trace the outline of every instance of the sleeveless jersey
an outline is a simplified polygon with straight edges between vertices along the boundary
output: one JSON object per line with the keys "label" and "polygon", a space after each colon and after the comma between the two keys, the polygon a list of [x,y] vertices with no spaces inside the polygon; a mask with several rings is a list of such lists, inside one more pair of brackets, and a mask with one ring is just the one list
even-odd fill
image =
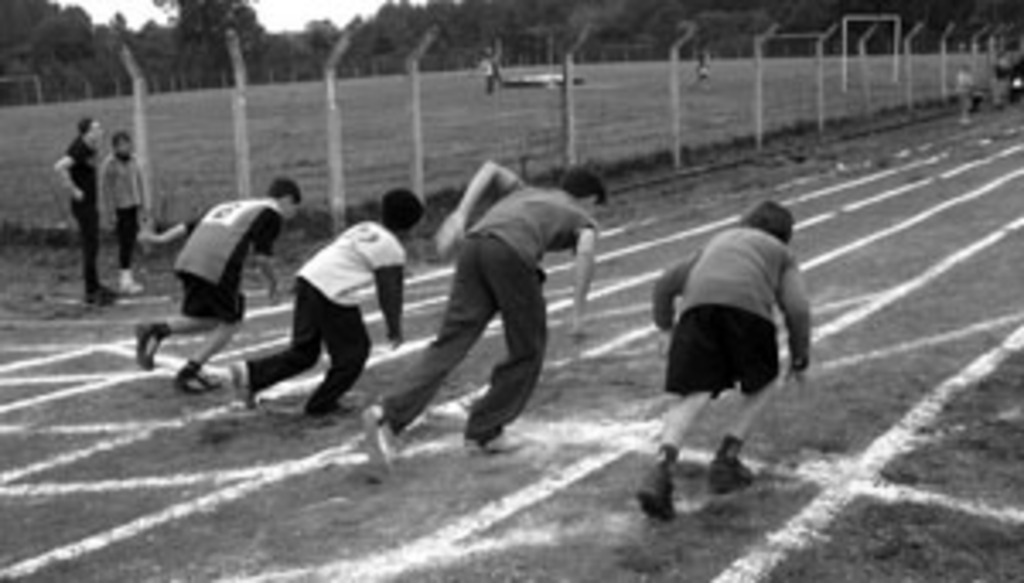
{"label": "sleeveless jersey", "polygon": [[174,270],[192,274],[214,284],[237,285],[240,278],[242,265],[252,243],[254,227],[265,213],[270,213],[273,220],[279,224],[281,219],[273,200],[247,200],[224,203],[216,206],[203,216],[196,225],[177,260]]}

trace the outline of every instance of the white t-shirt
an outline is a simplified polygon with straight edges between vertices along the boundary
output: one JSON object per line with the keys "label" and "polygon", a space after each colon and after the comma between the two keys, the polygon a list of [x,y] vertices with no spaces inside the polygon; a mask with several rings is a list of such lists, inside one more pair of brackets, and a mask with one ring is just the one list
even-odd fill
{"label": "white t-shirt", "polygon": [[406,260],[405,250],[397,238],[380,224],[372,222],[362,222],[346,230],[337,239],[321,250],[301,268],[298,275],[316,288],[330,300],[340,305],[350,306],[359,304],[354,292],[374,283],[374,270],[388,267],[403,266]]}

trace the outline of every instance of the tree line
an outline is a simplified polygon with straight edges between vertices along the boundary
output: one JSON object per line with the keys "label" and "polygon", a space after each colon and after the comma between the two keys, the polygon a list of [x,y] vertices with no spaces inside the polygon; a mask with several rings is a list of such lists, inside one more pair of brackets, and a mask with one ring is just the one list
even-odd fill
{"label": "tree line", "polygon": [[[586,25],[592,33],[583,53],[584,60],[662,58],[677,36],[679,21],[691,21],[699,26],[698,46],[715,54],[741,56],[750,50],[750,37],[775,22],[793,31],[822,30],[850,13],[895,13],[907,24],[923,22],[936,31],[953,21],[963,30],[989,23],[1024,23],[1024,3],[1019,0],[433,0],[414,4],[407,0],[389,1],[371,17],[339,25],[327,20],[310,22],[300,33],[269,33],[260,22],[252,0],[151,0],[169,15],[169,24],[148,23],[134,31],[120,14],[107,23],[94,23],[85,11],[75,6],[64,7],[51,0],[5,0],[0,3],[0,76],[35,76],[43,80],[47,94],[75,98],[110,95],[127,91],[128,81],[117,54],[122,43],[129,45],[159,91],[223,85],[229,79],[231,67],[224,41],[228,28],[238,32],[254,83],[317,79],[334,43],[347,30],[353,41],[339,71],[344,77],[401,73],[404,59],[427,30],[437,26],[441,34],[424,63],[425,70],[469,68],[500,42],[501,59],[508,65],[550,64]],[[24,86],[0,83],[0,103],[18,101]]]}

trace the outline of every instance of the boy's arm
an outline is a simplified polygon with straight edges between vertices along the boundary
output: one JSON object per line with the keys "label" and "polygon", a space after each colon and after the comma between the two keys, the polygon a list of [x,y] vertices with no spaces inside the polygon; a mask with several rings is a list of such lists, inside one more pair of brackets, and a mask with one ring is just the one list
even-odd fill
{"label": "boy's arm", "polygon": [[655,284],[652,295],[652,318],[657,328],[663,332],[668,332],[672,330],[675,320],[675,299],[684,292],[690,273],[699,256],[698,251],[680,263],[664,271]]}
{"label": "boy's arm", "polygon": [[574,306],[572,328],[572,335],[577,338],[581,336],[583,331],[583,323],[585,315],[589,291],[593,278],[598,235],[596,229],[588,228],[580,232],[576,246],[574,298]]}
{"label": "boy's arm", "polygon": [[186,237],[191,230],[189,225],[182,223],[174,226],[160,233],[150,230],[145,230],[141,231],[138,237],[140,242],[148,244],[167,244]]}
{"label": "boy's arm", "polygon": [[275,267],[276,261],[272,255],[262,254],[257,252],[253,254],[253,263],[265,281],[269,300],[272,304],[276,304],[280,298],[278,280]]}
{"label": "boy's arm", "polygon": [[55,163],[54,168],[55,172],[60,176],[63,184],[71,193],[73,200],[80,201],[84,198],[84,194],[74,183],[71,177],[70,170],[75,161],[68,155],[64,155]]}
{"label": "boy's arm", "polygon": [[378,303],[383,314],[387,329],[387,337],[393,348],[397,348],[403,343],[402,322],[402,316],[404,297],[404,267],[400,265],[377,268],[374,272]]}
{"label": "boy's arm", "polygon": [[112,158],[107,156],[101,164],[98,181],[98,192],[97,203],[99,207],[100,216],[109,216],[112,222],[116,222],[116,210],[117,206],[112,192],[109,191],[111,182],[108,175],[112,169]]}
{"label": "boy's arm", "polygon": [[800,372],[806,369],[810,362],[810,347],[812,320],[810,304],[807,298],[803,276],[795,262],[784,272],[782,280],[779,301],[784,316],[787,329],[792,371]]}
{"label": "boy's arm", "polygon": [[496,186],[502,196],[518,188],[522,183],[521,179],[512,171],[492,161],[484,163],[471,180],[457,208],[453,213],[461,217],[463,225],[484,195],[492,185]]}

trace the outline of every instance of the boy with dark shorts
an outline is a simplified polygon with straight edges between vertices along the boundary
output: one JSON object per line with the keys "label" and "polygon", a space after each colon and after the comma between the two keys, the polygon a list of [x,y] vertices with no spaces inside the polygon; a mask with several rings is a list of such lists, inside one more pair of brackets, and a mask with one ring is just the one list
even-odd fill
{"label": "boy with dark shorts", "polygon": [[[572,333],[577,337],[581,333],[596,251],[597,223],[580,203],[587,198],[603,205],[607,196],[602,180],[583,168],[568,171],[559,188],[544,189],[525,185],[515,173],[490,161],[482,166],[470,183],[461,202],[438,234],[453,234],[452,240],[461,240],[451,292],[438,335],[405,378],[404,386],[364,412],[365,441],[373,461],[386,469],[390,467],[396,436],[409,427],[426,409],[440,389],[447,375],[463,360],[497,313],[501,314],[509,356],[493,369],[488,392],[473,404],[464,433],[466,448],[471,452],[486,454],[507,453],[521,446],[510,439],[503,430],[522,413],[537,384],[542,369],[547,339],[547,316],[542,286],[544,277],[540,267],[543,256],[549,251],[575,251],[576,271]],[[466,224],[483,195],[491,190],[503,196],[466,232]],[[439,238],[442,256],[449,242]]]}
{"label": "boy with dark shorts", "polygon": [[[770,387],[780,375],[774,311],[777,306],[784,316],[791,358],[790,373],[801,384],[809,362],[811,315],[801,271],[788,246],[794,226],[791,212],[775,202],[763,202],[744,214],[740,227],[721,233],[691,257],[665,272],[655,286],[653,297],[653,318],[658,328],[670,336],[666,391],[683,399],[665,417],[657,465],[648,472],[636,496],[642,511],[653,519],[668,520],[674,517],[672,471],[686,433],[711,401],[737,385],[743,402],[710,467],[709,488],[713,494],[725,494],[748,487],[753,482],[753,474],[737,457],[750,428],[774,392]],[[681,316],[674,326],[675,300],[681,296]]]}
{"label": "boy with dark shorts", "polygon": [[216,206],[197,221],[177,226],[159,235],[144,232],[139,238],[144,242],[162,244],[188,236],[187,241],[175,264],[175,271],[182,284],[184,295],[180,317],[173,320],[143,323],[136,325],[136,355],[139,366],[144,370],[153,370],[160,343],[171,335],[188,335],[212,332],[208,339],[178,373],[175,379],[175,387],[182,392],[196,394],[219,388],[219,382],[200,373],[204,364],[227,345],[239,329],[245,313],[245,297],[240,291],[243,268],[251,247],[255,262],[266,282],[271,303],[276,302],[278,297],[277,279],[273,267],[273,246],[281,231],[284,222],[295,217],[302,195],[298,185],[290,179],[280,178],[273,180],[266,199],[227,202]]}
{"label": "boy with dark shorts", "polygon": [[398,189],[386,193],[382,199],[381,223],[366,221],[349,228],[307,262],[297,274],[291,345],[282,352],[262,358],[229,365],[232,383],[239,398],[248,408],[255,408],[257,394],[275,384],[299,374],[315,365],[325,344],[330,357],[330,369],[305,406],[305,414],[316,417],[325,416],[340,410],[339,399],[350,390],[361,374],[369,357],[371,346],[356,293],[371,284],[375,284],[379,303],[388,331],[388,339],[394,348],[401,346],[405,251],[398,236],[413,228],[423,215],[423,206],[418,197],[410,191]]}

